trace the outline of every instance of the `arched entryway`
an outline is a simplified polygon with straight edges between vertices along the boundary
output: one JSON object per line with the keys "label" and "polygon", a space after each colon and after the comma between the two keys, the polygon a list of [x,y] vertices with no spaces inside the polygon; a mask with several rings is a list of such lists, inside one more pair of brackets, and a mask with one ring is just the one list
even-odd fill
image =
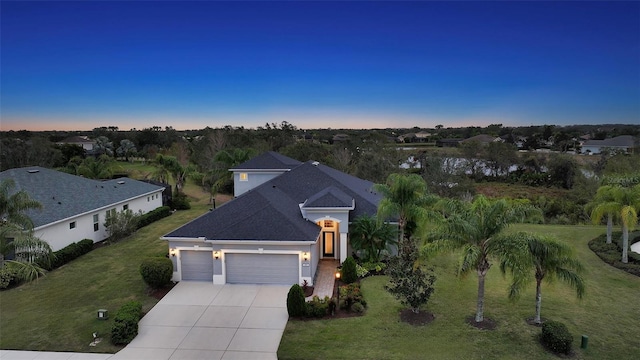
{"label": "arched entryway", "polygon": [[320,252],[321,258],[335,259],[339,258],[339,241],[340,237],[339,226],[339,222],[332,219],[324,219],[316,222],[322,229],[320,236]]}

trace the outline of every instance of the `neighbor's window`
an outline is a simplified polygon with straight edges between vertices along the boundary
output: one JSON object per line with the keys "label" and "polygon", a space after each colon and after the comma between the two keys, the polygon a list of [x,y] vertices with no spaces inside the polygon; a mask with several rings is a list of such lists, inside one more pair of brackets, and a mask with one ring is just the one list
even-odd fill
{"label": "neighbor's window", "polygon": [[93,224],[94,232],[99,230],[99,214],[94,214],[93,217]]}
{"label": "neighbor's window", "polygon": [[150,197],[148,195],[147,199],[148,203],[150,201]]}
{"label": "neighbor's window", "polygon": [[248,181],[248,174],[246,173],[240,173],[239,176],[239,180],[242,181]]}
{"label": "neighbor's window", "polygon": [[116,214],[116,210],[115,208],[113,209],[107,210],[106,215],[106,219],[108,220],[111,216],[115,216]]}
{"label": "neighbor's window", "polygon": [[74,222],[76,221],[72,222],[69,224],[69,228],[72,229],[76,228],[76,222]]}
{"label": "neighbor's window", "polygon": [[128,210],[129,206],[130,205],[126,204],[124,205],[123,206],[123,211],[124,211]]}

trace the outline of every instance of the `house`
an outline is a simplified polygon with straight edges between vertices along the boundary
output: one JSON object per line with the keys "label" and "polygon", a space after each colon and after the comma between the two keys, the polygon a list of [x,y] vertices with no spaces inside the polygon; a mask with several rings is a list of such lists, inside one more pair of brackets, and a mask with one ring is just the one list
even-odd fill
{"label": "house", "polygon": [[129,209],[135,212],[141,211],[145,213],[162,206],[162,187],[127,178],[121,178],[105,181],[94,180],[40,167],[26,167],[6,170],[0,173],[0,181],[12,178],[15,184],[14,191],[23,190],[42,205],[41,210],[30,210],[25,213],[33,220],[35,235],[50,244],[54,252],[72,243],[85,239],[92,239],[95,243],[106,239],[108,235],[104,225],[108,212]]}
{"label": "house", "polygon": [[489,143],[496,142],[503,142],[503,140],[499,137],[497,137],[485,134],[480,134],[460,141],[461,144],[467,143],[476,142],[482,145],[488,145]]}
{"label": "house", "polygon": [[463,139],[453,138],[455,139],[442,139],[436,140],[436,146],[439,147],[457,147],[459,144]]}
{"label": "house", "polygon": [[[168,241],[170,257],[174,264],[173,281],[190,280],[211,281],[216,284],[235,283],[271,283],[276,284],[313,283],[319,261],[325,259],[344,261],[351,252],[349,244],[349,228],[352,221],[360,215],[375,215],[381,196],[373,191],[373,183],[347,174],[313,161],[303,163],[269,151],[233,169],[235,186],[245,186],[237,198],[165,235],[161,239]],[[252,182],[252,178],[263,174],[259,171],[263,168],[270,178],[265,177]],[[242,184],[242,173],[247,173],[246,183]]]}
{"label": "house", "polygon": [[85,151],[86,152],[91,152],[94,150],[96,143],[95,141],[91,140],[86,136],[73,136],[65,139],[57,143],[60,145],[66,144],[75,145],[82,147]]}
{"label": "house", "polygon": [[637,143],[638,139],[630,135],[624,135],[602,140],[586,140],[582,145],[581,154],[599,154],[605,150],[614,151],[621,151],[629,153],[632,153],[634,148],[638,145]]}

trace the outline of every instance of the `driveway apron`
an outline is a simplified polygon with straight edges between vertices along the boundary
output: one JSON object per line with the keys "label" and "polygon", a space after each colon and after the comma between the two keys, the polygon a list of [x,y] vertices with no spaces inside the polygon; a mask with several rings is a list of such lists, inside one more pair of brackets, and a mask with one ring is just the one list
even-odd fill
{"label": "driveway apron", "polygon": [[109,360],[136,359],[170,360],[187,359],[277,359],[277,351],[288,317],[286,306],[286,298],[289,287],[277,285],[214,285],[210,283],[184,281],[179,283],[140,320],[138,336],[125,348],[112,356]]}

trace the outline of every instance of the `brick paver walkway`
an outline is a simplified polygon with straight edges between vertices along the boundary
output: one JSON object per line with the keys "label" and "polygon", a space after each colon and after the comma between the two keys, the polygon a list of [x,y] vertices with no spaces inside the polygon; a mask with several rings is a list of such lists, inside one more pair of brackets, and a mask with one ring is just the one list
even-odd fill
{"label": "brick paver walkway", "polygon": [[333,297],[333,292],[335,280],[335,273],[337,268],[339,264],[339,260],[320,260],[319,264],[318,275],[315,282],[314,287],[314,291],[313,295],[316,295],[322,299],[326,296]]}

